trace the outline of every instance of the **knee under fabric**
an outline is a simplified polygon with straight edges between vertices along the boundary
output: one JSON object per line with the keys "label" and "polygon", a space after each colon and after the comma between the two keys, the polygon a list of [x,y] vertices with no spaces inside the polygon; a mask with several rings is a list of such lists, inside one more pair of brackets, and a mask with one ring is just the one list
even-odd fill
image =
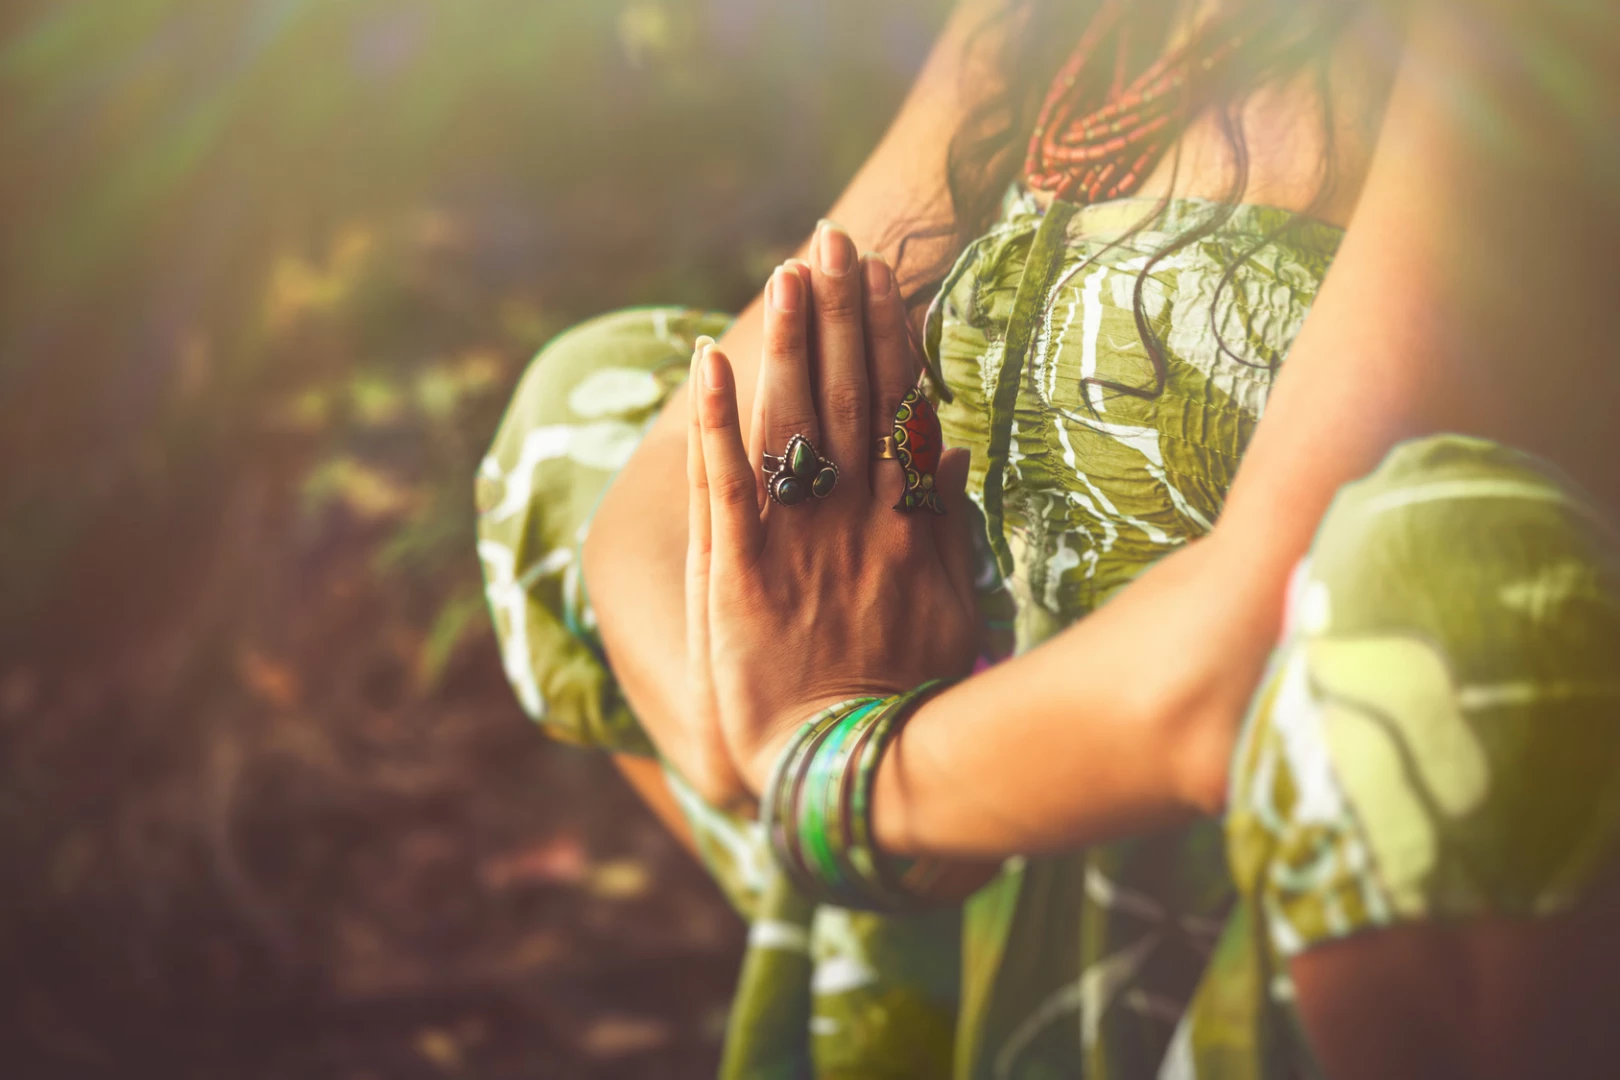
{"label": "knee under fabric", "polygon": [[1341,490],[1291,584],[1284,636],[1234,756],[1227,829],[1234,874],[1263,915],[1274,949],[1284,958],[1321,941],[1403,921],[1491,914],[1541,915],[1568,908],[1613,860],[1620,835],[1620,546],[1612,527],[1552,469],[1532,457],[1487,441],[1444,435],[1402,444],[1372,475]]}
{"label": "knee under fabric", "polygon": [[618,312],[591,320],[558,336],[538,353],[520,382],[477,476],[478,550],[506,674],[526,712],[552,734],[570,742],[621,752],[651,754],[652,746],[627,707],[600,650],[579,567],[581,546],[600,498],[630,456],[670,392],[685,379],[694,339],[703,334],[719,336],[731,317],[679,308],[644,308]]}

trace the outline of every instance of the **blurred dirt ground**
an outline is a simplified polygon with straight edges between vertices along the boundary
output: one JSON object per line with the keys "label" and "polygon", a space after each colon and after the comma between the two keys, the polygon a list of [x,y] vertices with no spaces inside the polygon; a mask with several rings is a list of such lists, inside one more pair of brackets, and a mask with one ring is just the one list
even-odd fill
{"label": "blurred dirt ground", "polygon": [[736,309],[825,207],[879,134],[939,23],[942,1],[765,0],[384,2],[27,0],[0,14],[0,593],[0,1076],[145,1078],[696,1077],[712,1074],[744,932],[712,885],[660,831],[603,759],[541,738],[507,692],[488,628],[472,541],[471,476],[510,389],[535,348],[572,321],[621,305],[656,302]]}

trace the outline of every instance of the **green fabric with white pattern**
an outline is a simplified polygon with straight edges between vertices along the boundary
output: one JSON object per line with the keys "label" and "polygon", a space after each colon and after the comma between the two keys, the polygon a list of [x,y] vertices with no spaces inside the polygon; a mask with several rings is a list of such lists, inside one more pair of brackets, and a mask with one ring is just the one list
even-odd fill
{"label": "green fabric with white pattern", "polygon": [[1281,1005],[1292,999],[1284,961],[1311,946],[1393,923],[1487,915],[1542,916],[1569,909],[1613,861],[1620,835],[1620,539],[1564,481],[1537,460],[1490,442],[1442,435],[1399,446],[1375,473],[1341,491],[1291,582],[1284,638],[1235,754],[1227,826],[1234,875],[1264,928],[1270,998]]}
{"label": "green fabric with white pattern", "polygon": [[[1017,648],[1029,649],[1095,609],[1165,554],[1210,530],[1264,406],[1276,368],[1303,322],[1340,239],[1338,230],[1263,207],[1224,208],[1194,199],[1169,204],[1127,199],[1080,209],[1060,203],[1045,214],[1019,199],[991,232],[968,249],[948,278],[926,328],[930,359],[953,400],[940,406],[945,442],[974,451],[968,491],[981,504],[1017,609]],[[1018,860],[965,906],[963,1000],[955,1065],[958,1077],[1154,1077],[1223,932],[1235,898],[1218,821],[1062,856]],[[1163,389],[1135,320],[1138,282],[1153,257],[1196,230],[1207,234],[1156,260],[1140,283],[1143,315],[1163,350]]]}
{"label": "green fabric with white pattern", "polygon": [[[1617,657],[1615,544],[1577,500],[1529,460],[1487,444],[1440,440],[1409,446],[1335,503],[1296,591],[1290,633],[1257,697],[1234,768],[1230,819],[1056,857],[1017,859],[961,909],[898,919],[810,905],[778,876],[756,826],[707,808],[678,776],[669,775],[707,864],[752,928],[722,1071],[726,1077],[1282,1078],[1316,1071],[1290,1004],[1285,958],[1319,940],[1415,917],[1555,910],[1575,897],[1616,844],[1615,705],[1604,682]],[[1155,204],[1131,201],[1042,213],[1020,198],[949,276],[926,329],[947,443],[974,450],[969,492],[986,518],[986,611],[1015,610],[1016,647],[1026,650],[1099,606],[1161,556],[1208,531],[1337,244],[1338,231],[1267,208],[1240,206],[1218,223],[1212,203],[1178,199],[1133,233]],[[593,320],[545,348],[526,377],[479,476],[480,548],[507,672],[530,715],[568,740],[634,753],[651,751],[603,663],[577,570],[578,547],[598,498],[667,394],[684,375],[693,337],[723,330],[724,316],[646,308]],[[1405,485],[1480,483],[1561,493],[1557,499],[1432,499],[1419,514]],[[1156,262],[1142,286],[1145,316],[1165,351],[1162,390],[1136,327],[1133,298],[1145,260],[1203,222],[1208,233]],[[1392,504],[1355,533],[1349,506]],[[1365,721],[1390,709],[1401,718],[1388,732]],[[1140,396],[1100,387],[1099,380],[1145,390]]]}
{"label": "green fabric with white pattern", "polygon": [[478,550],[506,673],[524,710],[554,735],[577,744],[650,755],[652,746],[629,711],[602,657],[580,570],[580,546],[601,494],[629,457],[667,397],[686,378],[692,336],[720,334],[730,317],[676,309],[637,309],[600,318],[556,337],[526,371],[477,475]]}

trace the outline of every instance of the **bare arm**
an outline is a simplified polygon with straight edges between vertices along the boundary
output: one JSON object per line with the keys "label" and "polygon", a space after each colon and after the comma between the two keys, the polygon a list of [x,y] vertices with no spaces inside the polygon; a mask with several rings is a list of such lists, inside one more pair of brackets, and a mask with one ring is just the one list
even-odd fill
{"label": "bare arm", "polygon": [[[583,566],[609,659],[631,705],[660,752],[714,804],[723,805],[746,795],[722,745],[699,727],[686,722],[683,589],[686,542],[685,447],[686,390],[679,390],[604,498],[584,547]],[[963,115],[962,87],[983,84],[994,74],[978,60],[980,48],[994,43],[975,34],[997,6],[994,0],[966,0],[955,12],[887,135],[830,212],[862,249],[881,250],[893,260],[906,229],[951,218],[945,183],[946,149]],[[751,417],[762,331],[762,299],[756,298],[725,336],[723,345],[736,364],[742,417]],[[951,254],[943,245],[913,245],[907,256],[927,261]]]}
{"label": "bare arm", "polygon": [[[1616,383],[1601,323],[1603,278],[1574,261],[1580,231],[1604,228],[1604,219],[1567,180],[1570,148],[1550,134],[1554,106],[1519,105],[1525,130],[1504,131],[1477,122],[1481,105],[1528,96],[1493,59],[1467,53],[1464,43],[1481,30],[1481,13],[1437,6],[1421,11],[1387,113],[1372,170],[1336,261],[1286,364],[1216,527],[1209,536],[1166,558],[1099,611],[1032,652],[968,681],[924,706],[884,765],[875,804],[880,839],[898,852],[983,856],[1066,848],[1216,811],[1223,803],[1231,742],[1278,632],[1286,579],[1338,487],[1369,472],[1398,440],[1433,431],[1468,431],[1541,451],[1612,496],[1614,476],[1591,475],[1591,465],[1620,459],[1611,416]],[[1503,15],[1489,29],[1507,32],[1511,19]]]}

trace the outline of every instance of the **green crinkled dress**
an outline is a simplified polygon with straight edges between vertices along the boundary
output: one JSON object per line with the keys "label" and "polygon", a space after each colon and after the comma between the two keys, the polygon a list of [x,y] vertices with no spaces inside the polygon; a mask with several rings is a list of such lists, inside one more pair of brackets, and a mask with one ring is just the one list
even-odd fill
{"label": "green crinkled dress", "polygon": [[[669,774],[709,867],[752,929],[721,1071],[728,1077],[1278,1078],[1317,1072],[1292,1007],[1285,959],[1317,942],[1402,920],[1493,912],[1546,913],[1569,905],[1612,857],[1620,827],[1620,556],[1612,529],[1540,463],[1489,443],[1441,437],[1405,446],[1336,501],[1292,590],[1288,634],[1256,699],[1235,758],[1228,819],[1053,857],[1016,859],[962,908],[895,918],[808,904],[776,873],[755,824],[717,813]],[[1029,648],[1094,610],[1162,555],[1209,531],[1341,234],[1278,210],[1186,200],[1040,208],[1016,198],[998,226],[964,252],[931,312],[926,334],[947,443],[973,449],[969,491],[984,515],[986,612],[1011,616],[1017,649]],[[575,742],[631,753],[652,752],[605,665],[578,570],[580,544],[597,501],[684,370],[695,336],[723,331],[725,316],[645,308],[596,319],[548,344],[528,371],[479,474],[479,549],[506,669],[523,706],[549,730]],[[1139,278],[1142,311],[1164,353],[1156,370],[1135,320]],[[1160,259],[1154,256],[1201,225],[1205,234]]]}

